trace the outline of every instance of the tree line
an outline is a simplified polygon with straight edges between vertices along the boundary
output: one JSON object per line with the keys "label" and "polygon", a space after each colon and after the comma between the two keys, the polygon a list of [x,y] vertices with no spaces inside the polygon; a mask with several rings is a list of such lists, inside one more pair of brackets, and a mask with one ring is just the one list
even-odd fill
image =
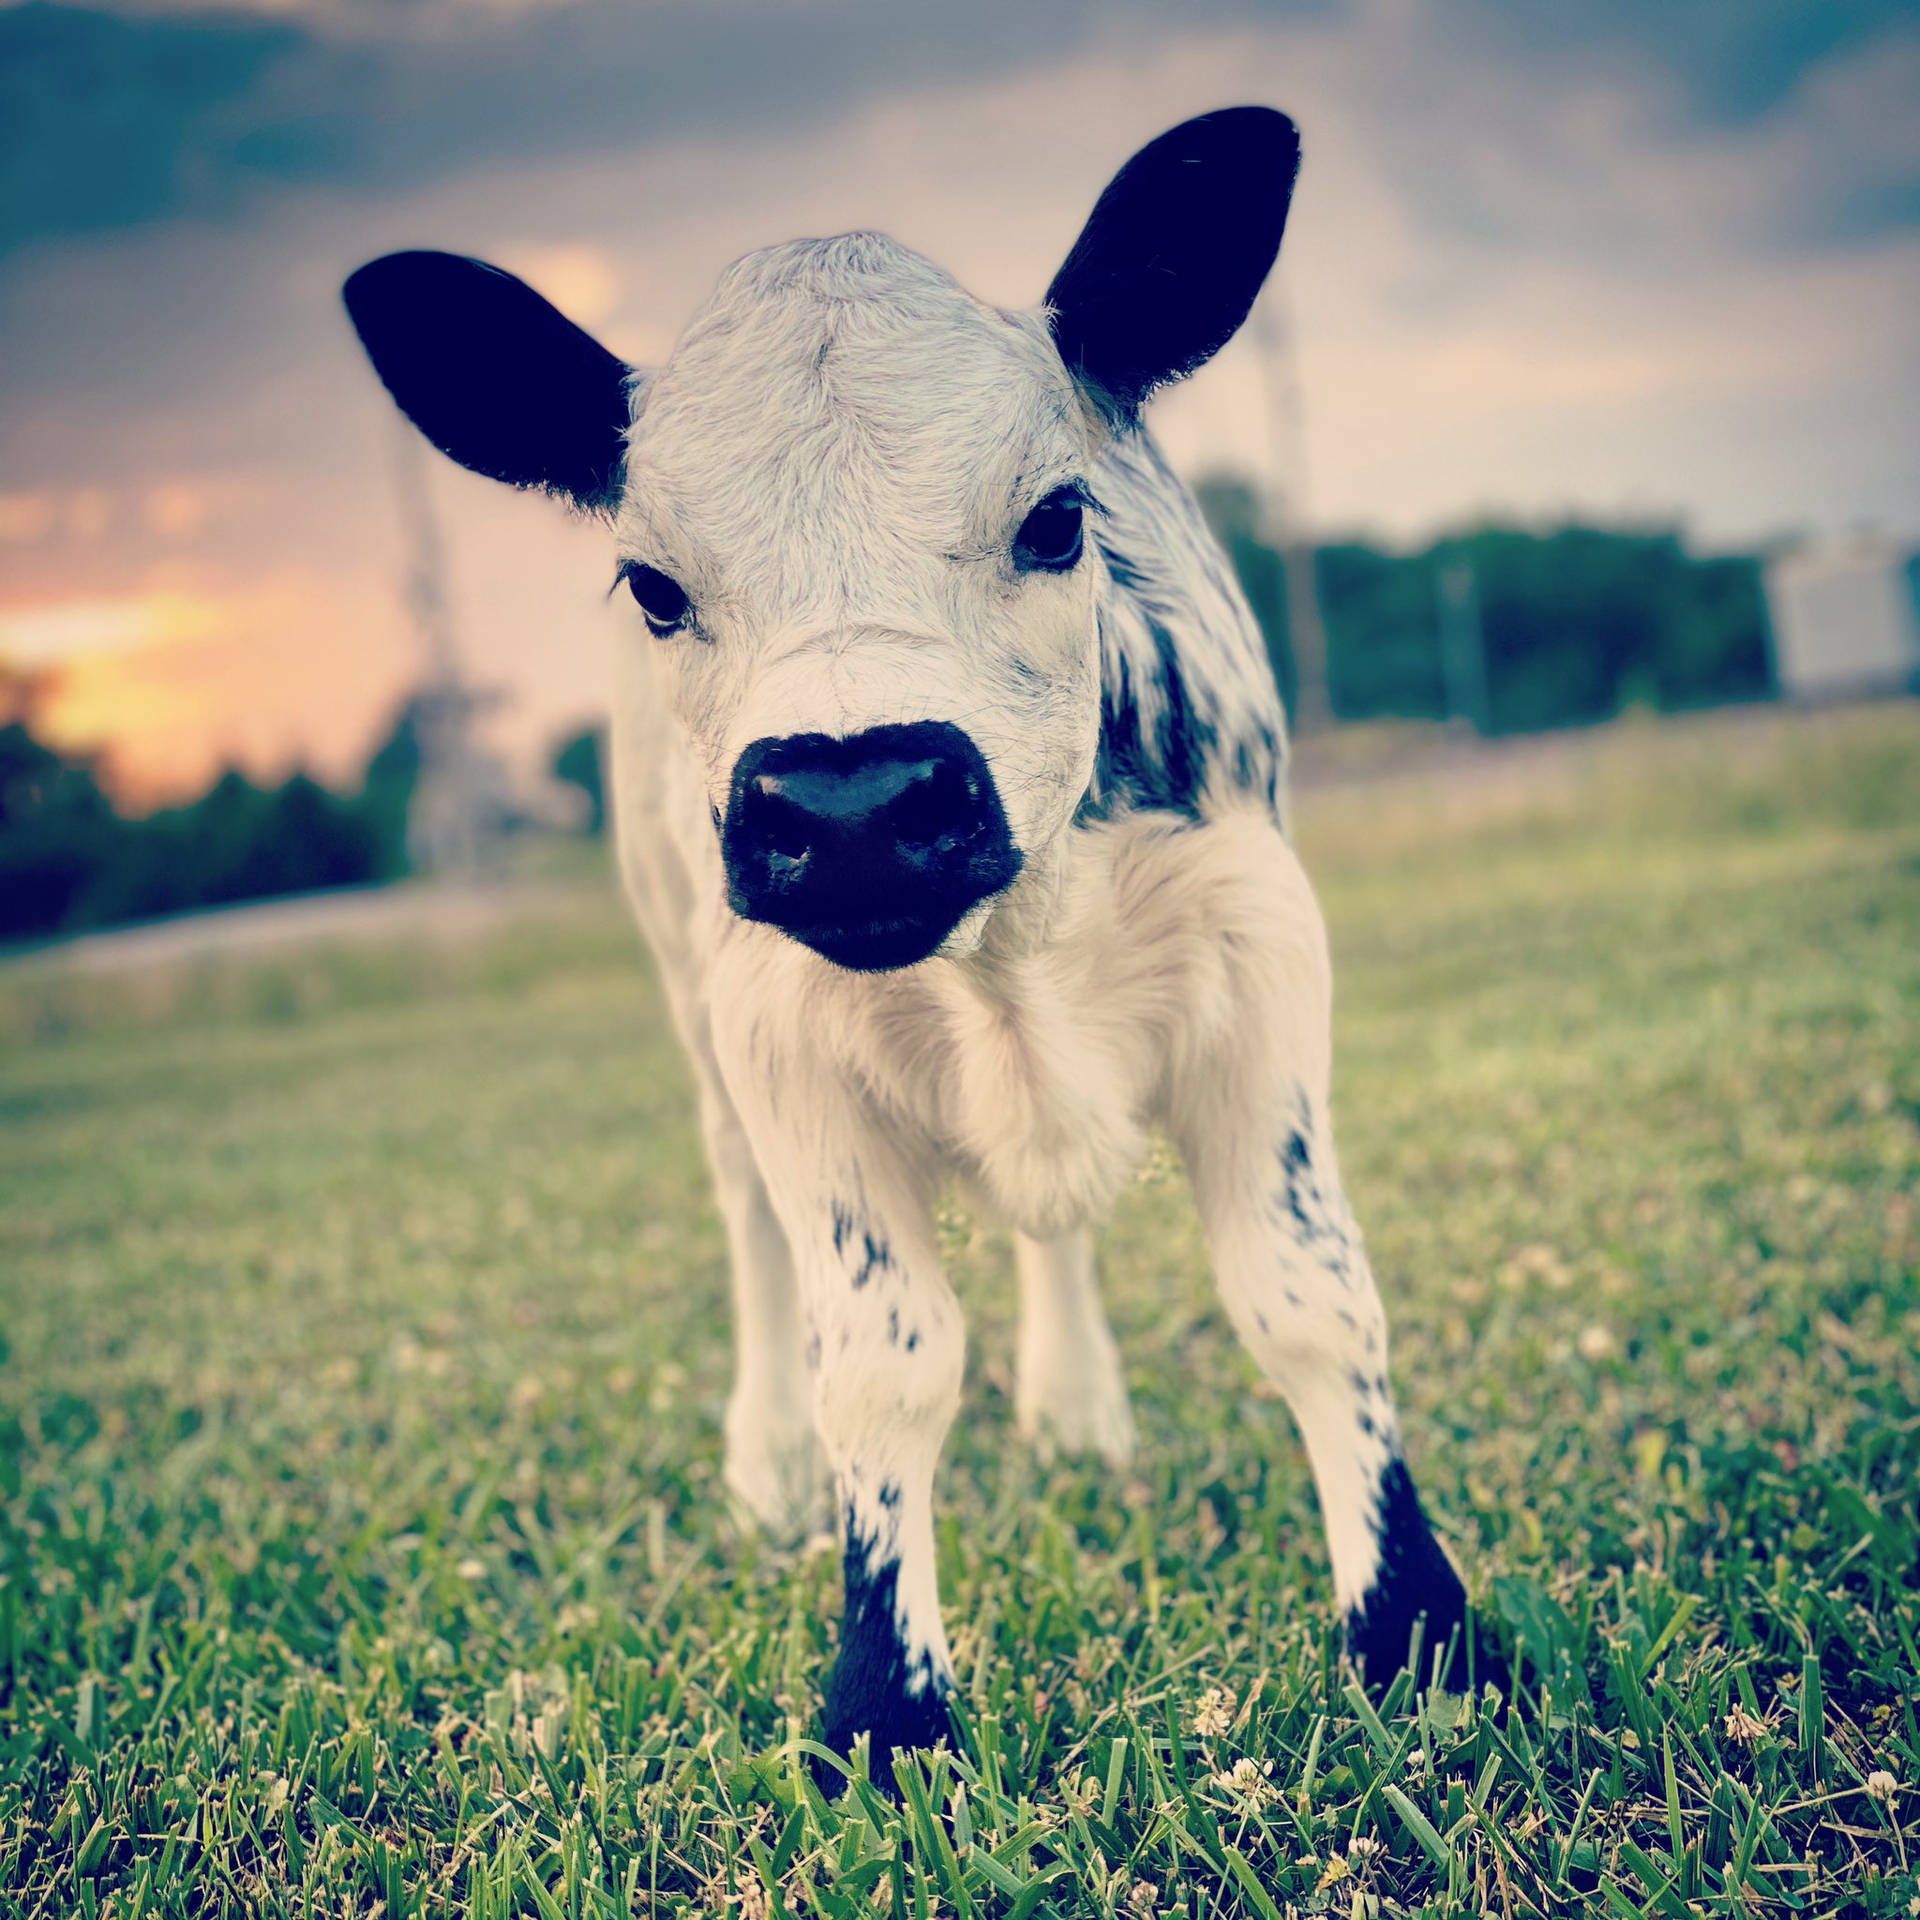
{"label": "tree line", "polygon": [[[1325,633],[1328,695],[1336,719],[1463,717],[1490,734],[1597,722],[1635,703],[1670,710],[1764,697],[1773,690],[1759,561],[1753,557],[1696,558],[1675,532],[1564,526],[1544,532],[1490,525],[1401,554],[1355,540],[1321,545],[1311,557]],[[95,759],[53,747],[34,730],[36,682],[0,671],[0,941],[42,937],[275,895],[391,880],[408,872],[407,817],[421,762],[416,703],[405,704],[358,779],[335,791],[303,772],[263,785],[230,768],[194,801],[135,818],[116,808]],[[1217,477],[1197,489],[1263,627],[1276,677],[1292,712],[1297,680],[1281,556],[1264,536],[1260,498],[1244,481]],[[597,734],[583,729],[558,745],[549,771],[581,790],[583,830],[599,833],[605,821]]]}
{"label": "tree line", "polygon": [[[1673,529],[1617,530],[1570,524],[1542,532],[1490,524],[1401,554],[1355,540],[1323,544],[1313,554],[1315,583],[1326,635],[1327,689],[1334,717],[1350,721],[1389,717],[1464,718],[1492,735],[1595,723],[1638,703],[1669,711],[1762,698],[1774,691],[1760,560],[1754,556],[1696,557]],[[1196,489],[1259,618],[1290,713],[1295,708],[1296,674],[1281,555],[1263,536],[1260,497],[1240,479],[1215,478]],[[1449,657],[1449,641],[1472,651],[1465,673]]]}

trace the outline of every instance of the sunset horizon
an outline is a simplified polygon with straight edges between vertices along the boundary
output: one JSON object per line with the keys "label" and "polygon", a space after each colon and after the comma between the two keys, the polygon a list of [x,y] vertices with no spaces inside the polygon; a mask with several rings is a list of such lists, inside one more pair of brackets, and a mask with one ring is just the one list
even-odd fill
{"label": "sunset horizon", "polygon": [[[473,253],[520,273],[636,365],[658,362],[729,259],[792,234],[878,226],[926,252],[987,300],[1035,303],[1099,183],[1131,146],[1183,114],[1246,97],[1285,106],[1302,125],[1306,160],[1269,320],[1289,337],[1293,394],[1275,399],[1272,348],[1245,337],[1153,413],[1182,473],[1234,472],[1281,489],[1310,528],[1406,545],[1482,520],[1680,526],[1703,551],[1742,551],[1861,525],[1920,532],[1911,368],[1920,358],[1920,234],[1898,104],[1920,81],[1920,34],[1895,10],[1863,5],[1818,31],[1761,8],[1736,59],[1708,33],[1644,30],[1633,7],[1572,14],[1554,31],[1496,4],[1395,0],[1271,10],[1217,0],[1177,26],[1131,4],[1083,19],[992,4],[966,47],[915,8],[874,40],[862,0],[831,8],[812,39],[770,13],[752,49],[683,8],[635,18],[595,0],[535,7],[438,0],[404,31],[350,0],[195,14],[160,1],[121,8],[0,8],[0,36],[103,74],[98,127],[25,104],[22,214],[0,238],[0,326],[13,372],[0,403],[0,661],[54,678],[40,716],[59,744],[99,751],[129,805],[182,797],[230,762],[264,778],[298,765],[348,780],[424,667],[401,589],[409,558],[394,498],[395,413],[358,353],[337,298],[343,275],[376,253],[417,244]],[[609,650],[634,640],[604,604],[612,553],[602,530],[537,499],[508,496],[431,456],[448,594],[468,673],[508,694],[493,731],[522,775],[601,709]],[[174,81],[130,78],[165,55]]]}

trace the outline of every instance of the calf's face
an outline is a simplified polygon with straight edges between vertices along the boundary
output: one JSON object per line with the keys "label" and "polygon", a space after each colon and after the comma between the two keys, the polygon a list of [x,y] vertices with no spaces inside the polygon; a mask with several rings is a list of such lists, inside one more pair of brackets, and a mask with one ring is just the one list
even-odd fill
{"label": "calf's face", "polygon": [[1243,320],[1278,247],[1299,152],[1290,122],[1266,110],[1242,107],[1188,121],[1134,156],[1104,194],[1038,310],[1008,313],[980,304],[920,256],[874,233],[767,248],[735,263],[660,369],[632,371],[510,275],[455,255],[408,252],[370,263],[346,283],[347,308],[376,368],[405,412],[442,451],[481,473],[554,492],[611,519],[636,644],[658,649],[672,706],[703,777],[735,913],[776,927],[844,968],[889,970],[972,945],[999,895],[1064,831],[1090,781],[1100,718],[1096,459],[1106,435],[1130,430],[1148,393],[1207,359]]}
{"label": "calf's face", "polygon": [[1038,315],[1002,313],[975,302],[929,262],[875,234],[769,248],[733,266],[666,362],[637,389],[616,525],[621,577],[635,602],[636,643],[660,648],[666,686],[703,774],[736,912],[778,927],[843,967],[894,968],[965,943],[1028,858],[1062,831],[1089,780],[1098,726],[1097,558],[1085,533],[1098,428]]}

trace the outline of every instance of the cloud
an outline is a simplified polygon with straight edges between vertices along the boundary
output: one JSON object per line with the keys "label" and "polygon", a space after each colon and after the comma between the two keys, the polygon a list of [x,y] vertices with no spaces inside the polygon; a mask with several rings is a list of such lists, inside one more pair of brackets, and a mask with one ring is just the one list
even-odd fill
{"label": "cloud", "polygon": [[392,644],[392,614],[368,585],[308,568],[284,568],[252,581],[205,590],[164,590],[67,603],[39,611],[0,613],[0,657],[31,665],[56,664],[41,722],[50,738],[82,749],[107,746],[116,790],[138,804],[196,790],[225,764],[273,774],[304,763],[334,778],[353,777],[370,729],[407,685],[406,658]]}
{"label": "cloud", "polygon": [[[1319,23],[1367,33],[1386,64],[1402,23],[1412,44],[1443,39],[1456,77],[1471,64],[1499,84],[1442,129],[1467,146],[1496,132],[1531,93],[1635,90],[1658,110],[1664,135],[1750,125],[1792,97],[1814,70],[1882,46],[1914,21],[1908,0],[1689,0],[1471,0],[1384,9],[1372,0],[1188,0],[1177,10],[1131,0],[648,0],[293,0],[217,7],[152,0],[108,10],[54,0],[0,8],[0,254],[38,239],[168,218],[223,219],[315,186],[372,197],[403,195],[472,169],[528,165],[704,135],[798,136],[893,92],[1014,75],[1122,44],[1145,49],[1200,32]],[[1804,219],[1868,227],[1912,223],[1917,213],[1911,140],[1911,88],[1883,75],[1876,113],[1843,126],[1798,193]],[[1502,219],[1502,183],[1492,170],[1430,185],[1429,215],[1462,225]],[[1406,85],[1420,88],[1431,70],[1407,68]]]}
{"label": "cloud", "polygon": [[1452,0],[1452,6],[1500,67],[1521,62],[1561,79],[1570,70],[1606,62],[1616,70],[1644,68],[1650,57],[1679,83],[1689,116],[1710,125],[1744,125],[1775,108],[1798,88],[1809,72],[1838,55],[1855,53],[1913,20],[1911,0],[1688,0],[1552,0]]}
{"label": "cloud", "polygon": [[[9,601],[24,607],[195,593],[244,610],[215,640],[128,655],[129,700],[110,708],[112,653],[86,655],[93,705],[126,741],[165,734],[176,765],[226,739],[261,754],[317,748],[346,765],[417,662],[400,603],[390,464],[395,415],[363,364],[337,304],[341,275],[395,245],[438,245],[500,259],[543,287],[635,362],[658,361],[726,261],[767,240],[871,224],[923,248],[988,299],[1035,300],[1114,164],[1170,121],[1228,98],[1272,98],[1301,118],[1308,159],[1281,267],[1305,407],[1304,491],[1320,525],[1417,537],[1476,510],[1684,515],[1712,541],[1867,519],[1920,528],[1910,366],[1920,354],[1920,235],[1896,214],[1914,156],[1912,31],[1885,26],[1828,47],[1759,109],[1698,102],[1688,35],[1523,30],[1452,0],[1366,0],[1270,17],[1229,5],[1206,27],[1054,9],[1023,56],[1016,35],[948,72],[915,41],[810,96],[812,65],[796,59],[786,99],[765,110],[770,60],[655,76],[686,99],[673,116],[604,115],[592,137],[532,151],[509,123],[487,144],[488,93],[465,131],[415,177],[374,183],[353,168],[190,203],[196,213],[83,239],[43,240],[0,274],[0,489]],[[460,629],[476,673],[518,692],[504,725],[523,757],[598,701],[607,647],[633,642],[607,605],[604,536],[541,503],[437,467]],[[1158,426],[1179,464],[1264,470],[1273,438],[1261,355],[1247,339],[1159,405]],[[502,60],[536,24],[567,43],[529,73],[524,115],[554,114],[557,80],[615,31],[596,9],[556,3],[551,14],[459,26],[458,60]],[[384,72],[454,56],[422,39],[400,47],[335,6],[306,6],[275,23]],[[714,17],[755,26],[768,0],[734,0]],[[171,702],[194,683],[206,689],[196,717]],[[872,20],[851,0],[808,16]]]}
{"label": "cloud", "polygon": [[275,69],[311,45],[296,27],[251,17],[215,24],[164,19],[139,20],[35,0],[0,10],[0,211],[0,253],[38,237],[136,224],[191,207],[214,213],[232,209],[244,184],[271,160],[252,101]]}
{"label": "cloud", "polygon": [[[222,218],[293,189],[318,185],[376,196],[406,192],[471,167],[533,162],[706,132],[804,129],[886,90],[1046,63],[1116,33],[1161,38],[1175,29],[1149,0],[855,0],[657,0],[643,7],[632,0],[432,0],[413,8],[346,0],[211,12],[153,5],[120,12],[35,0],[0,11],[0,253],[38,239],[167,217]],[[1316,9],[1316,0],[1189,0],[1177,27]]]}

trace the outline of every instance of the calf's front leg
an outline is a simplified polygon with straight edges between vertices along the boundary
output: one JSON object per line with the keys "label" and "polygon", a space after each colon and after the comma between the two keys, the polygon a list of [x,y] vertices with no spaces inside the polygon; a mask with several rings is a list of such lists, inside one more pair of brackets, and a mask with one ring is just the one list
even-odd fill
{"label": "calf's front leg", "polygon": [[[1416,1621],[1424,1619],[1421,1684],[1435,1652],[1453,1647],[1446,1680],[1457,1689],[1468,1684],[1467,1605],[1461,1582],[1433,1535],[1405,1460],[1388,1373],[1385,1317],[1361,1243],[1341,1192],[1324,1111],[1300,1090],[1290,1112],[1268,1115],[1268,1163],[1199,1181],[1222,1297],[1237,1330],[1263,1371],[1280,1388],[1299,1427],[1314,1475],[1348,1649],[1368,1686],[1378,1692],[1407,1664]],[[1495,1677],[1477,1648],[1475,1679]]]}
{"label": "calf's front leg", "polygon": [[844,1753],[861,1731],[870,1734],[875,1777],[885,1782],[892,1749],[930,1746],[946,1736],[953,1671],[937,1591],[932,1505],[933,1474],[961,1394],[965,1339],[959,1307],[937,1257],[930,1205],[911,1169],[868,1117],[860,1097],[822,1062],[783,1052],[776,1068],[767,1046],[746,1045],[729,1061],[729,1079],[791,1250],[798,1282],[816,1431],[833,1474],[843,1540],[845,1595],[840,1647],[825,1688],[825,1740]]}
{"label": "calf's front leg", "polygon": [[1317,907],[1291,854],[1282,852],[1265,898],[1280,919],[1238,981],[1239,1014],[1231,1040],[1192,1079],[1171,1115],[1210,1241],[1223,1302],[1244,1343],[1287,1401],[1304,1441],[1314,1476],[1348,1649],[1368,1686],[1378,1692],[1407,1664],[1416,1623],[1425,1619],[1420,1684],[1428,1682],[1434,1655],[1452,1647],[1448,1684],[1507,1679],[1484,1647],[1468,1646],[1467,1601],[1461,1582],[1433,1534],[1405,1460],[1389,1378],[1385,1317],[1362,1243],[1343,1191],[1328,1116],[1331,994],[1327,954]]}

